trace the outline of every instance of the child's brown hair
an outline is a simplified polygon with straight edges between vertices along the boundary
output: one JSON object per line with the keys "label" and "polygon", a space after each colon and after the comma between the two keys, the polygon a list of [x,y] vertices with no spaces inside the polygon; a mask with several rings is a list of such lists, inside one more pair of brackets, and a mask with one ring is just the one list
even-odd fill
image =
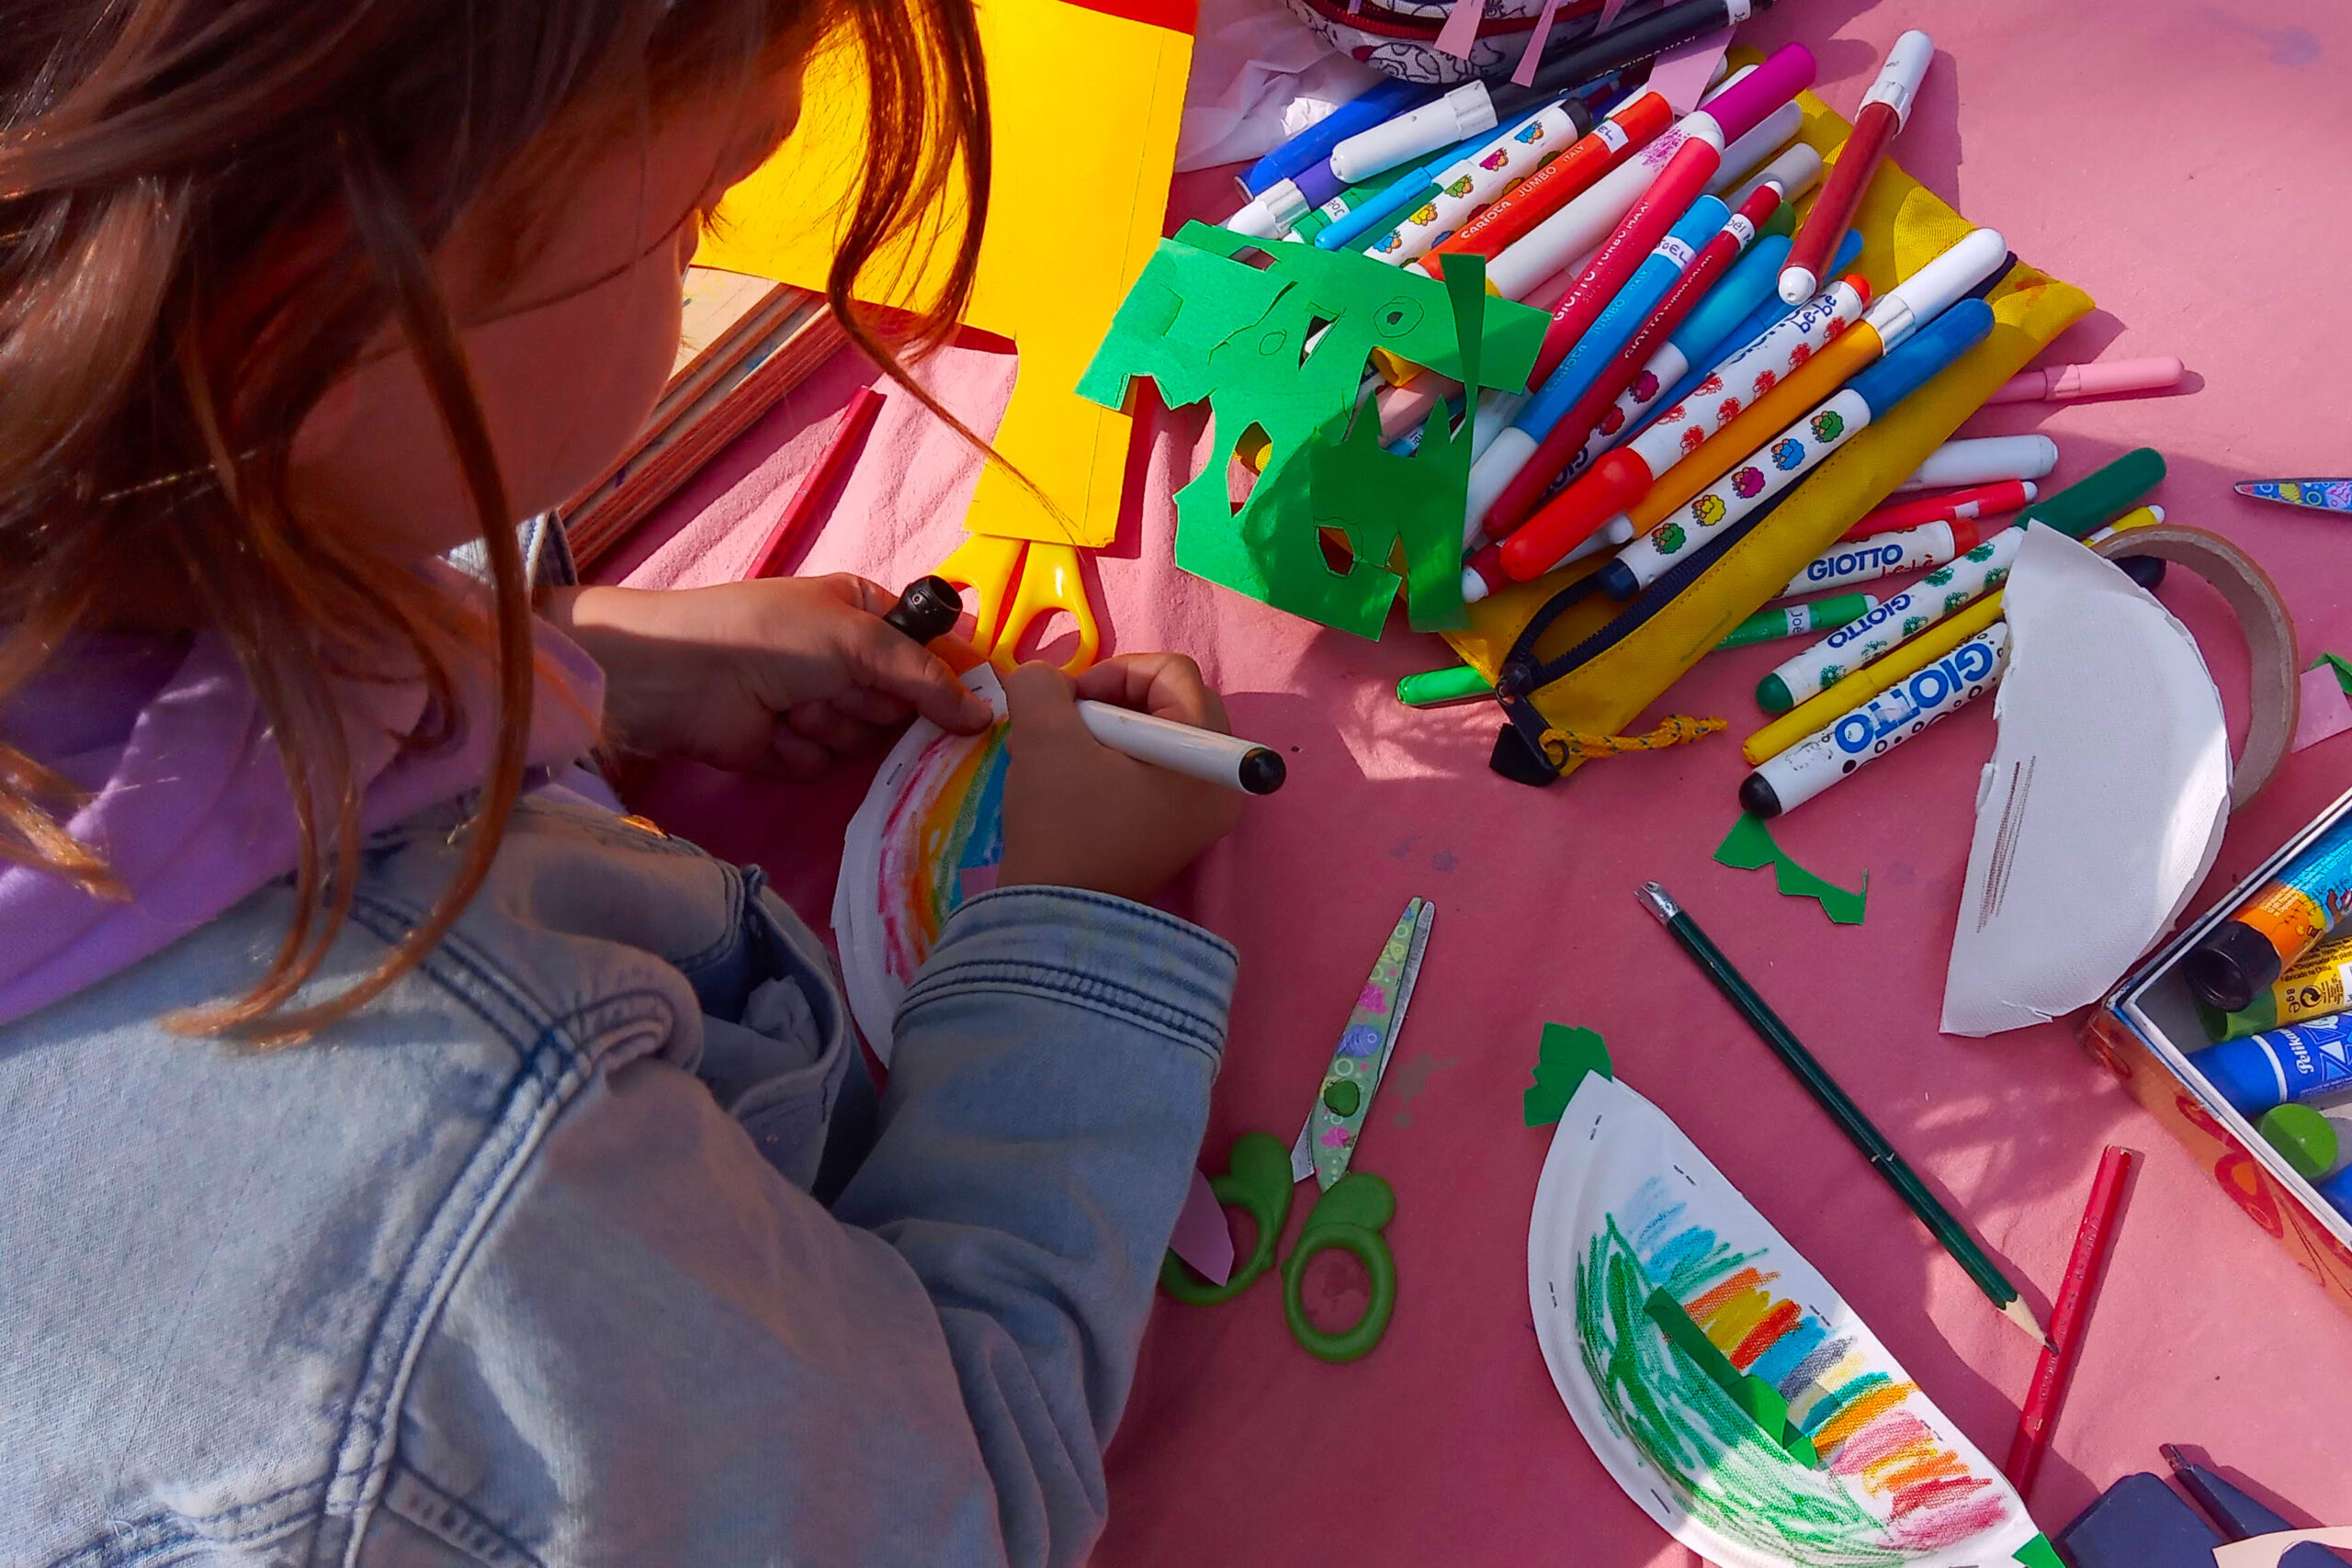
{"label": "child's brown hair", "polygon": [[[530,613],[514,526],[452,316],[428,261],[460,213],[489,192],[559,193],[593,145],[650,124],[691,95],[751,90],[791,51],[835,36],[858,47],[868,80],[868,161],[829,288],[854,336],[930,406],[846,301],[862,267],[893,236],[922,219],[960,168],[967,211],[948,281],[916,335],[934,338],[967,302],[977,264],[989,168],[986,88],[970,0],[8,0],[0,21],[0,706],[84,631],[156,618],[217,631],[235,651],[270,720],[299,819],[296,920],[258,984],[199,1021],[276,1040],[303,1033],[378,995],[440,939],[482,881],[522,782],[533,684]],[[418,363],[464,474],[492,570],[500,709],[493,760],[460,870],[436,908],[368,979],[322,1005],[288,1009],[344,923],[357,868],[359,807],[333,682],[423,673],[441,715],[451,714],[450,639],[465,612],[357,539],[302,525],[285,502],[289,450],[302,419],[389,321]],[[67,832],[71,787],[28,757],[0,744],[0,855],[116,894],[100,854]]]}

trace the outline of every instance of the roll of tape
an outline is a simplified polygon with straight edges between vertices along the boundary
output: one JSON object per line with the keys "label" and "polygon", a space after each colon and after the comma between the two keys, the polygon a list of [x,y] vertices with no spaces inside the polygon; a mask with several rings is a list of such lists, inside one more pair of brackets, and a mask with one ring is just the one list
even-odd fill
{"label": "roll of tape", "polygon": [[2274,583],[2250,556],[2224,537],[2206,530],[2164,523],[2119,534],[2094,547],[2109,559],[2149,555],[2191,570],[2216,588],[2239,620],[2250,652],[2251,706],[2247,731],[2233,773],[2232,806],[2241,809],[2266,785],[2288,750],[2298,720],[2300,660],[2291,616]]}

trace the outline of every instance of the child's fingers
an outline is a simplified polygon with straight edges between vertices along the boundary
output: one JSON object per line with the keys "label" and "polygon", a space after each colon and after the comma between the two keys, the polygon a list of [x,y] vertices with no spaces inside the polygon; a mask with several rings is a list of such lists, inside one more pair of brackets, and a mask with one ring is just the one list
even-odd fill
{"label": "child's fingers", "polygon": [[953,733],[974,733],[988,727],[994,717],[987,705],[960,683],[945,661],[874,616],[855,616],[843,628],[843,651],[854,682],[902,703]]}
{"label": "child's fingers", "polygon": [[1221,696],[1206,683],[1194,661],[1182,654],[1162,652],[1117,656],[1092,666],[1077,678],[1077,695],[1112,703],[1205,728],[1229,733],[1229,722]]}
{"label": "child's fingers", "polygon": [[1019,665],[1002,679],[1008,716],[1012,725],[1013,746],[1023,751],[1035,751],[1052,745],[1095,744],[1078,716],[1071,680],[1052,665],[1032,661]]}

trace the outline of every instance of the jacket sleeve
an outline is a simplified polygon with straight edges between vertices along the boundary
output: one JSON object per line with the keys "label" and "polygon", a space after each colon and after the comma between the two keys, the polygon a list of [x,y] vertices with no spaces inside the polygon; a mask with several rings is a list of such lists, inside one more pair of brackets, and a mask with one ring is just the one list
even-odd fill
{"label": "jacket sleeve", "polygon": [[454,1561],[499,1564],[1080,1562],[1104,1519],[1102,1454],[1127,1392],[1158,1269],[1203,1133],[1234,973],[1232,950],[1201,931],[1138,905],[1069,890],[1012,889],[983,896],[958,912],[903,1002],[876,1143],[830,1213],[768,1167],[742,1130],[685,1071],[647,1059],[591,1080],[558,1120],[456,1279],[422,1351],[402,1409],[397,1461],[357,1561],[367,1568]]}

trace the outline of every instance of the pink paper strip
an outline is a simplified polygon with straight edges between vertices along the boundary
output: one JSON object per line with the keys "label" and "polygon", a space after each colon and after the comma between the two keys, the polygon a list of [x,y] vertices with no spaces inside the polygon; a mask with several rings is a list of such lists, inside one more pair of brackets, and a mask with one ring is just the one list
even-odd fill
{"label": "pink paper strip", "polygon": [[1478,28],[1483,18],[1485,0],[1456,0],[1435,41],[1437,51],[1467,61],[1476,42]]}
{"label": "pink paper strip", "polygon": [[2331,666],[2324,663],[2301,673],[2298,722],[2290,750],[2298,751],[2352,728],[2352,703],[2348,703]]}
{"label": "pink paper strip", "polygon": [[[1560,0],[1544,0],[1543,6],[1521,58],[1512,74],[1513,83],[1522,87],[1531,87]],[[1623,0],[1611,0],[1611,4],[1622,4]]]}
{"label": "pink paper strip", "polygon": [[1694,38],[1656,58],[1646,85],[1667,98],[1677,118],[1695,109],[1708,86],[1715,65],[1729,45],[1733,29],[1727,27]]}
{"label": "pink paper strip", "polygon": [[1227,1217],[1212,1190],[1208,1179],[1196,1168],[1193,1174],[1192,1184],[1170,1244],[1178,1258],[1210,1282],[1221,1286],[1229,1280],[1235,1259],[1235,1247]]}

